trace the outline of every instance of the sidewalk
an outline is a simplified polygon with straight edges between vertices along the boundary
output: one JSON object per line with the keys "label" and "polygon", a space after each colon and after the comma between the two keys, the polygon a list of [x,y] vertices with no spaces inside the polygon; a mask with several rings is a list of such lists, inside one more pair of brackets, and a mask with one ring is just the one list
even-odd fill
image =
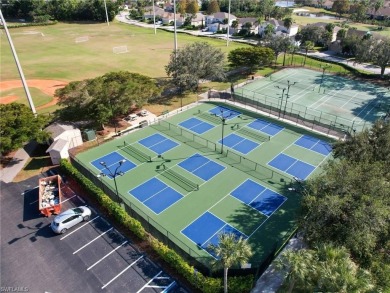
{"label": "sidewalk", "polygon": [[32,142],[28,144],[23,148],[19,149],[15,154],[11,162],[5,167],[1,170],[0,171],[0,180],[4,182],[4,183],[8,183],[12,182],[17,175],[24,167],[30,157],[30,155],[37,145],[35,142]]}

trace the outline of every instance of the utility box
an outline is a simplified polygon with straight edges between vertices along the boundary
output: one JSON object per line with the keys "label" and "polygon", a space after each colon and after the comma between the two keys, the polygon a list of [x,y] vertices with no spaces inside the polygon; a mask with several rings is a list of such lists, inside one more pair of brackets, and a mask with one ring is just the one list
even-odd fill
{"label": "utility box", "polygon": [[83,132],[83,137],[84,141],[88,141],[95,140],[96,138],[96,134],[94,130],[86,130],[84,131]]}

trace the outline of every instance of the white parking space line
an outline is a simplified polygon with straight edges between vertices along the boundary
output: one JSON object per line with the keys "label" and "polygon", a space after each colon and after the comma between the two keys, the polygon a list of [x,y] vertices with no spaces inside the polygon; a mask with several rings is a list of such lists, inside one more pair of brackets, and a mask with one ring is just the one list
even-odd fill
{"label": "white parking space line", "polygon": [[141,292],[145,287],[149,287],[148,285],[156,278],[164,271],[161,271],[156,275],[144,285],[141,289],[137,291],[137,293]]}
{"label": "white parking space line", "polygon": [[103,289],[111,283],[120,276],[131,267],[136,263],[142,258],[144,257],[142,256],[141,256],[136,260],[123,270],[117,275],[102,287],[100,288]]}
{"label": "white parking space line", "polygon": [[101,216],[96,216],[96,217],[87,222],[83,225],[79,227],[71,232],[70,232],[66,235],[63,237],[59,239],[62,240],[66,238],[74,233],[83,227],[87,225],[91,222],[100,217]]}
{"label": "white parking space line", "polygon": [[176,281],[173,282],[164,289],[165,290],[161,292],[164,293],[165,293],[169,291],[176,283]]}
{"label": "white parking space line", "polygon": [[85,204],[85,201],[79,196],[77,196],[80,201],[84,204]]}
{"label": "white parking space line", "polygon": [[86,247],[93,242],[107,233],[113,229],[113,227],[111,227],[111,228],[107,230],[101,234],[94,238],[94,239],[87,243],[83,246],[74,252],[72,253],[75,254],[80,251],[84,248]]}
{"label": "white parking space line", "polygon": [[[24,194],[29,192],[39,187],[40,186],[35,186],[37,187],[34,187],[21,193],[21,195],[25,195]],[[36,202],[39,200],[35,201]]]}
{"label": "white parking space line", "polygon": [[75,197],[76,195],[71,196],[73,197],[67,198],[67,199],[62,201],[62,203],[63,203]]}
{"label": "white parking space line", "polygon": [[107,254],[99,260],[89,267],[86,269],[89,270],[99,263],[107,257],[113,253],[118,249],[127,243],[128,242],[126,239],[126,241],[121,244],[121,245],[117,247],[113,250]]}

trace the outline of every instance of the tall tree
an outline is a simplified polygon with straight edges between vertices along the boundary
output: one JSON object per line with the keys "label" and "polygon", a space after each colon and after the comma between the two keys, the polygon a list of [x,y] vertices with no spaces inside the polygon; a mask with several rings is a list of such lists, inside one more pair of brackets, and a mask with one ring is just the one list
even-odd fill
{"label": "tall tree", "polygon": [[282,52],[286,52],[288,49],[291,43],[290,39],[287,37],[280,35],[276,35],[268,38],[267,39],[265,43],[265,46],[272,49],[274,51],[275,57],[275,65],[277,60],[278,55]]}
{"label": "tall tree", "polygon": [[186,46],[171,54],[169,63],[165,68],[168,76],[172,77],[174,82],[179,88],[180,92],[187,90],[197,90],[200,79],[217,80],[223,80],[225,76],[224,69],[224,53],[219,48],[215,48],[205,42],[196,42]]}
{"label": "tall tree", "polygon": [[372,2],[371,3],[374,10],[375,15],[377,15],[378,10],[382,8],[384,5],[384,0],[376,0]]}
{"label": "tall tree", "polygon": [[273,59],[274,53],[272,49],[263,47],[255,46],[257,47],[242,48],[238,48],[233,50],[229,52],[228,57],[229,62],[232,67],[248,67],[251,72],[255,71],[257,68],[271,64]]}
{"label": "tall tree", "polygon": [[219,242],[217,246],[213,245],[209,247],[211,251],[213,251],[216,257],[218,262],[222,265],[224,273],[224,292],[227,293],[228,291],[227,283],[228,271],[229,268],[236,264],[245,264],[252,255],[251,247],[249,245],[240,235],[239,239],[235,234],[231,233],[224,233],[219,235]]}
{"label": "tall tree", "polygon": [[177,10],[179,14],[183,16],[185,15],[188,4],[186,0],[180,0],[177,4]]}
{"label": "tall tree", "polygon": [[209,3],[207,10],[207,14],[211,15],[215,13],[220,12],[220,8],[217,0],[211,0]]}
{"label": "tall tree", "polygon": [[358,44],[356,52],[356,60],[360,62],[371,62],[375,65],[379,66],[381,69],[381,76],[383,76],[385,72],[386,67],[390,65],[390,38],[382,38],[380,39],[372,37],[373,38],[367,38]]}
{"label": "tall tree", "polygon": [[303,65],[307,64],[306,63],[306,60],[308,52],[308,51],[313,49],[314,47],[314,43],[310,41],[306,41],[302,44],[302,48],[304,48],[305,52],[305,56]]}
{"label": "tall tree", "polygon": [[23,104],[15,103],[11,103],[9,104],[0,104],[0,151],[1,155],[6,154],[23,146],[23,144],[33,140],[42,143],[46,141],[50,138],[50,134],[42,130],[48,122],[47,117],[40,115],[35,116],[32,112],[30,108]]}
{"label": "tall tree", "polygon": [[275,7],[275,3],[274,0],[264,0],[259,2],[259,10],[261,15],[267,20],[269,19],[274,7]]}
{"label": "tall tree", "polygon": [[197,0],[193,0],[189,2],[187,6],[186,12],[190,14],[194,15],[199,12],[199,7],[198,2]]}
{"label": "tall tree", "polygon": [[349,0],[335,0],[333,3],[332,7],[332,11],[336,12],[339,17],[340,19],[341,17],[341,16],[349,11],[350,5]]}
{"label": "tall tree", "polygon": [[288,30],[290,29],[293,23],[293,21],[292,17],[288,17],[283,20],[283,24],[287,29]]}

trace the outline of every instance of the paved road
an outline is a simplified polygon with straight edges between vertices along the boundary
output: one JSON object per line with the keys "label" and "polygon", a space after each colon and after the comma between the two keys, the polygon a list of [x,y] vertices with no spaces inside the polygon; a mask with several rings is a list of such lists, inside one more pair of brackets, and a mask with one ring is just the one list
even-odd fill
{"label": "paved road", "polygon": [[[156,264],[151,261],[147,256],[132,245],[131,240],[127,239],[100,215],[94,212],[89,222],[82,223],[71,229],[65,235],[57,235],[52,232],[49,226],[51,219],[40,216],[38,209],[38,176],[19,183],[1,183],[1,241],[1,263],[0,288],[15,288],[19,287],[19,291],[40,292],[166,292],[187,292],[178,282],[168,275]],[[66,187],[63,203],[63,211],[69,208],[85,204],[83,199]]]}

